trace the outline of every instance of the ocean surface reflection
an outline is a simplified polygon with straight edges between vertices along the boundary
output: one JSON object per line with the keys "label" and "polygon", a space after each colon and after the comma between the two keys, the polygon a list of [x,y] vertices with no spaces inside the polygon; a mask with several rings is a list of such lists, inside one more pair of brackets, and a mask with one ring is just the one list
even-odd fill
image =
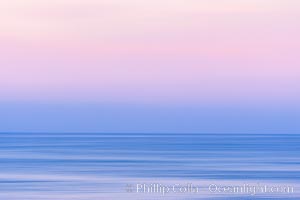
{"label": "ocean surface reflection", "polygon": [[[93,133],[71,134],[1,133],[0,138],[0,200],[58,200],[147,199],[282,199],[300,199],[300,135],[284,134],[273,135],[269,134],[99,134]],[[289,186],[293,188],[293,192],[284,192],[272,191],[264,192],[229,191],[231,187],[259,186],[274,188]],[[180,186],[187,187],[191,185],[199,191],[179,191]],[[166,193],[162,193],[160,189],[165,187],[171,189]],[[212,184],[218,186],[219,190],[212,189]],[[172,190],[175,186],[177,191]]]}

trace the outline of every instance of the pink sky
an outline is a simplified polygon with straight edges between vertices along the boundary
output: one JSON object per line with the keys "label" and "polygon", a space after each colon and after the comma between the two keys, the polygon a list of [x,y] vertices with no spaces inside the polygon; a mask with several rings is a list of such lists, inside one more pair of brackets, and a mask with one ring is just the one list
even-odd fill
{"label": "pink sky", "polygon": [[139,1],[133,0],[104,0],[100,1],[48,0],[11,0],[0,2],[0,99],[4,100],[85,101],[160,103],[178,102],[183,103],[226,103],[247,102],[267,103],[271,102],[297,103],[300,99],[300,38],[300,2],[296,0],[206,0],[164,0]]}

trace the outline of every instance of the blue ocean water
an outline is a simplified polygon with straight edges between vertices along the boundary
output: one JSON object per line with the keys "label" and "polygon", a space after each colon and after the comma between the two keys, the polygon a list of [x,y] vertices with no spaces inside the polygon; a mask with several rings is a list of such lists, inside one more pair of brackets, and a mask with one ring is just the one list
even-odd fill
{"label": "blue ocean water", "polygon": [[0,133],[0,200],[56,200],[149,199],[287,199],[300,199],[300,135],[292,134],[156,134],[137,134],[57,133]]}

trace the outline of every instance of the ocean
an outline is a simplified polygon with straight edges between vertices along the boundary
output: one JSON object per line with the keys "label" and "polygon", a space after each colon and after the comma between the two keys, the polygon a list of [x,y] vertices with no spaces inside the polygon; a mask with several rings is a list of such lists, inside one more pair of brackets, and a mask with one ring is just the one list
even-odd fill
{"label": "ocean", "polygon": [[189,134],[127,133],[9,133],[0,133],[0,200],[111,200],[176,199],[180,200],[211,199],[223,200],[228,199],[300,199],[300,135],[294,134]]}

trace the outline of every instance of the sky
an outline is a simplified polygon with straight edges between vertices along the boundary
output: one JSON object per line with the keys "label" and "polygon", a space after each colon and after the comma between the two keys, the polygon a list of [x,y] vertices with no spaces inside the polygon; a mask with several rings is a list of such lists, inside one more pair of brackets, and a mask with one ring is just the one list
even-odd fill
{"label": "sky", "polygon": [[138,132],[247,133],[300,133],[300,38],[300,2],[296,0],[149,0],[142,1],[129,0],[12,0],[0,2],[0,132]]}

